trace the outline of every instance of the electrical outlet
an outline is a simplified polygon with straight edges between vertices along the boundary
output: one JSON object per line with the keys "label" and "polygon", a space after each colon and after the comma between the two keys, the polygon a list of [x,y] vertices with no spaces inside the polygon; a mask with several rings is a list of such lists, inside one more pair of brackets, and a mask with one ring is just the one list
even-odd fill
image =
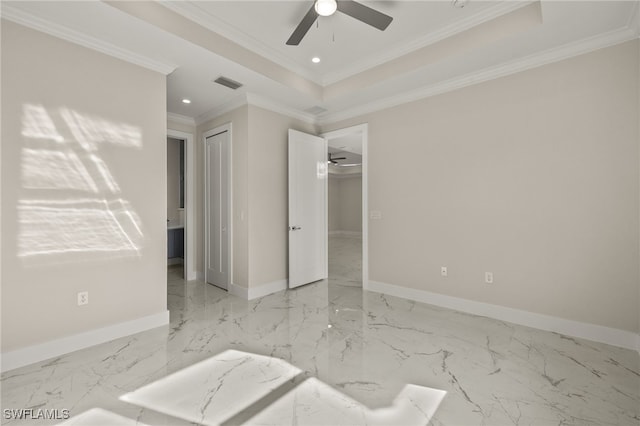
{"label": "electrical outlet", "polygon": [[442,266],[441,269],[441,276],[443,277],[447,277],[448,275],[448,270],[446,266]]}
{"label": "electrical outlet", "polygon": [[493,273],[491,272],[485,272],[485,283],[488,284],[492,284],[494,279],[493,277]]}
{"label": "electrical outlet", "polygon": [[80,306],[85,305],[89,303],[88,294],[87,290],[83,292],[78,292],[77,295],[77,302],[78,306]]}

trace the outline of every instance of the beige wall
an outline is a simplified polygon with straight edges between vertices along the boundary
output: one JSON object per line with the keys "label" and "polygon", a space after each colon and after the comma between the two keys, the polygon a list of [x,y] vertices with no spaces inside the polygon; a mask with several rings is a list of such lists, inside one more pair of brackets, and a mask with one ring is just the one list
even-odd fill
{"label": "beige wall", "polygon": [[196,147],[196,188],[195,192],[196,226],[195,232],[197,241],[196,266],[198,271],[204,271],[204,231],[203,212],[204,208],[202,199],[204,178],[204,144],[203,135],[208,131],[225,124],[232,123],[232,178],[233,204],[232,208],[233,230],[233,284],[243,287],[248,287],[249,278],[248,223],[249,200],[248,195],[248,126],[249,114],[248,109],[246,105],[197,126]]}
{"label": "beige wall", "polygon": [[180,166],[180,147],[181,141],[173,138],[167,138],[167,219],[173,222],[179,222],[179,206]]}
{"label": "beige wall", "polygon": [[[197,126],[197,158],[203,158],[203,133],[227,123],[232,123],[232,146],[233,232],[233,284],[243,287],[251,287],[286,279],[288,275],[287,262],[288,225],[287,196],[287,134],[289,128],[313,133],[316,129],[311,125],[289,117],[253,106],[244,106]],[[202,198],[197,196],[196,202],[197,220],[196,234],[198,239],[197,270],[203,271],[204,238]],[[199,160],[197,164],[196,194],[202,194],[203,176],[203,162]]]}
{"label": "beige wall", "polygon": [[362,232],[362,179],[361,175],[356,177],[346,177],[341,179],[341,230],[348,232]]}
{"label": "beige wall", "polygon": [[[382,211],[383,219],[369,222],[369,261],[372,280],[631,331],[639,331],[638,318],[640,188],[639,178],[638,79],[639,48],[637,40],[456,91],[326,126],[323,131],[369,122],[369,209]],[[494,272],[494,285],[484,284],[484,271]],[[449,267],[449,277],[444,281],[439,275],[440,265]]]}
{"label": "beige wall", "polygon": [[314,125],[254,106],[249,106],[249,230],[250,286],[254,287],[275,281],[287,279],[288,273],[288,129],[292,129],[315,134]]}
{"label": "beige wall", "polygon": [[167,122],[167,129],[178,131],[185,133],[188,133],[195,136],[196,132],[196,126],[194,125],[184,123],[168,119]]}
{"label": "beige wall", "polygon": [[328,197],[328,207],[329,231],[358,232],[362,232],[362,176],[338,176],[329,174]]}
{"label": "beige wall", "polygon": [[329,173],[328,185],[327,183],[328,199],[328,232],[340,231],[340,184],[339,179]]}
{"label": "beige wall", "polygon": [[[165,76],[2,20],[2,352],[9,351],[90,330],[166,311],[166,175],[166,85]],[[76,296],[78,291],[89,291],[89,305],[77,307]]]}

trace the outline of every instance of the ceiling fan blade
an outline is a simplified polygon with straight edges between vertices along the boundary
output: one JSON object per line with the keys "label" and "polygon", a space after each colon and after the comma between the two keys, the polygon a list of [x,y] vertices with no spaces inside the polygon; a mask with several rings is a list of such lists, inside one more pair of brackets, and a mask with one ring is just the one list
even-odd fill
{"label": "ceiling fan blade", "polygon": [[338,10],[352,17],[376,28],[382,31],[384,31],[389,25],[392,22],[393,18],[387,15],[358,2],[351,0],[337,0],[337,6]]}
{"label": "ceiling fan blade", "polygon": [[298,25],[286,43],[288,45],[299,45],[299,44],[316,20],[318,16],[317,12],[315,10],[315,1],[314,3]]}

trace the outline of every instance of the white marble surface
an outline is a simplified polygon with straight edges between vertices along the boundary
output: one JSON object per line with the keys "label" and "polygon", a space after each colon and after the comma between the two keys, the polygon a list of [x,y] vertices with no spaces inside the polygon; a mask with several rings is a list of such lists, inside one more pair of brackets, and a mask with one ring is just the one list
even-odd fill
{"label": "white marble surface", "polygon": [[217,425],[239,413],[299,374],[301,370],[277,358],[254,354],[233,350],[227,350],[208,359],[188,367],[124,395],[120,399],[127,402],[199,424],[208,425]]}
{"label": "white marble surface", "polygon": [[[640,359],[637,352],[515,325],[365,291],[346,280],[336,278],[247,302],[201,282],[183,282],[178,267],[170,269],[168,303],[171,314],[170,325],[4,373],[1,377],[2,408],[28,408],[69,409],[74,417],[97,406],[121,416],[150,425],[182,425],[190,422],[156,410],[121,401],[121,396],[230,349],[277,357],[302,370],[305,378],[315,378],[371,410],[393,406],[394,400],[407,384],[446,391],[446,395],[431,418],[429,425],[640,425]],[[30,422],[2,418],[2,424],[26,424]],[[250,417],[239,415],[234,419],[251,424]],[[55,424],[44,420],[37,425]]]}
{"label": "white marble surface", "polygon": [[406,384],[391,406],[373,410],[314,378],[310,378],[275,402],[247,422],[253,425],[268,426],[291,425],[372,425],[392,425],[417,426],[427,424],[437,409],[446,392],[425,387]]}
{"label": "white marble surface", "polygon": [[81,413],[66,421],[59,424],[62,426],[148,426],[139,422],[134,419],[124,417],[106,410],[98,408],[94,408],[82,413]]}
{"label": "white marble surface", "polygon": [[354,236],[330,235],[328,241],[329,246],[328,251],[328,260],[329,278],[341,280],[343,285],[350,285],[362,287],[362,238]]}

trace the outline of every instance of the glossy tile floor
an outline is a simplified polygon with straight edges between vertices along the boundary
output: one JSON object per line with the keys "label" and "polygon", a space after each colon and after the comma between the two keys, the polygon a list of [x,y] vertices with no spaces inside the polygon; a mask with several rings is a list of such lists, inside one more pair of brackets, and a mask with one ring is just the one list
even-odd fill
{"label": "glossy tile floor", "polygon": [[[2,374],[2,408],[69,409],[76,424],[191,424],[165,408],[193,394],[203,395],[210,391],[198,368],[210,371],[208,364],[237,351],[277,358],[282,372],[295,367],[286,377],[297,374],[298,391],[310,390],[301,396],[286,393],[282,398],[227,419],[223,424],[247,423],[251,424],[306,423],[305,418],[286,416],[284,411],[275,409],[287,403],[299,406],[315,394],[317,402],[334,401],[338,391],[344,404],[362,403],[373,410],[388,407],[408,383],[423,389],[446,392],[428,424],[437,425],[640,425],[640,358],[636,352],[364,291],[345,275],[251,301],[243,301],[202,282],[183,282],[176,267],[169,270],[170,325]],[[3,415],[3,424],[56,424],[46,420],[23,422],[6,420]],[[340,417],[345,424],[364,424],[369,418]],[[204,406],[196,404],[199,414],[206,414]],[[337,418],[317,424],[337,424]],[[264,358],[251,361],[260,366]],[[213,424],[205,417],[198,422]],[[239,398],[248,390],[240,388]],[[351,242],[335,242],[339,247]]]}
{"label": "glossy tile floor", "polygon": [[329,277],[336,280],[340,280],[342,285],[350,285],[362,287],[362,238],[349,236],[329,236],[328,263]]}

